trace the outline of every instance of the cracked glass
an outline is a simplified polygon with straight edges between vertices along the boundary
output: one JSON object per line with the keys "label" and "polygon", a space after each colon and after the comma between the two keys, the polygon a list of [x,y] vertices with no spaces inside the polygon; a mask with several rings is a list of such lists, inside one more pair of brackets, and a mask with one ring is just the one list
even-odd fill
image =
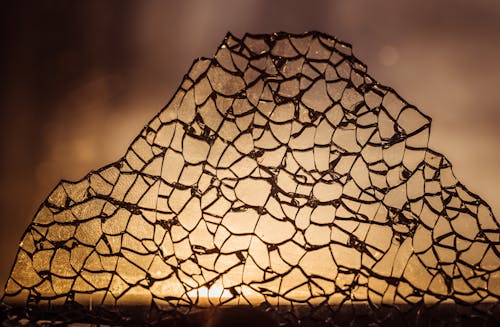
{"label": "cracked glass", "polygon": [[[52,307],[78,306],[75,310],[89,316],[94,308],[148,307],[170,317],[188,314],[203,307],[248,306],[275,312],[284,322],[305,319],[333,324],[335,317],[394,314],[393,307],[402,318],[422,309],[450,305],[491,320],[498,307],[500,292],[499,223],[486,203],[457,180],[446,157],[428,148],[431,119],[399,96],[394,90],[378,83],[367,74],[366,66],[353,55],[349,44],[317,31],[298,35],[283,33],[238,37],[228,34],[213,58],[196,59],[171,101],[147,124],[119,161],[93,171],[78,182],[61,181],[43,203],[23,236],[2,300],[8,306]],[[123,315],[109,320],[119,322]]]}

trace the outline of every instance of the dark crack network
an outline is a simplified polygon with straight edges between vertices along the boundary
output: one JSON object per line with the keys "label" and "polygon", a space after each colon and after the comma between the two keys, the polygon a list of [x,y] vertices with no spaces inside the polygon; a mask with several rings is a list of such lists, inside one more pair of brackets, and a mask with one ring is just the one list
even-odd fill
{"label": "dark crack network", "polygon": [[120,161],[91,172],[79,182],[62,181],[45,201],[23,236],[2,301],[11,306],[63,306],[73,302],[91,309],[98,306],[118,307],[132,305],[187,314],[196,308],[239,305],[272,308],[297,319],[314,316],[319,310],[325,318],[362,303],[374,313],[385,307],[415,308],[449,304],[476,309],[487,315],[497,309],[500,293],[499,224],[487,204],[457,181],[446,157],[428,148],[430,119],[392,90],[371,78],[348,44],[319,32],[297,35],[278,33],[267,35],[245,35],[241,40],[228,34],[213,58],[196,60],[168,105],[141,131]]}

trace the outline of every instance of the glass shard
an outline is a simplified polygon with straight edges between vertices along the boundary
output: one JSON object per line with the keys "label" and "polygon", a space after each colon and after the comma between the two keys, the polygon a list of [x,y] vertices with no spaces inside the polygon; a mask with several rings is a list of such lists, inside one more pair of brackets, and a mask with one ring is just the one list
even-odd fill
{"label": "glass shard", "polygon": [[[124,313],[114,314],[126,306],[150,308],[151,314],[129,314],[144,319],[174,319],[204,307],[225,306],[246,306],[273,313],[282,322],[309,320],[327,325],[346,321],[401,321],[429,319],[443,311],[498,322],[500,290],[499,222],[486,203],[455,179],[447,158],[427,147],[431,120],[388,87],[379,84],[366,73],[366,68],[351,52],[351,46],[319,31],[301,34],[246,35],[241,39],[228,34],[212,59],[197,59],[171,101],[139,134],[120,161],[94,171],[78,182],[61,182],[45,200],[23,237],[2,301],[14,312],[19,307],[47,308],[62,322],[77,320],[114,324],[124,323]],[[25,315],[9,315],[10,319],[20,321]],[[96,316],[95,310],[108,313]]]}

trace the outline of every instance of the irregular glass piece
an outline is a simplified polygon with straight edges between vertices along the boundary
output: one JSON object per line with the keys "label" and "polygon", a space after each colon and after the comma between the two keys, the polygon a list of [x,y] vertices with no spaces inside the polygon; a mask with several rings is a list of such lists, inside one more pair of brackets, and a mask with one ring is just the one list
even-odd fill
{"label": "irregular glass piece", "polygon": [[[123,316],[94,316],[93,308],[105,306],[115,311],[130,305],[160,310],[169,320],[205,306],[238,305],[263,308],[283,322],[310,320],[317,324],[348,321],[401,321],[431,319],[424,312],[454,312],[493,321],[498,318],[500,291],[499,223],[486,203],[457,181],[446,158],[427,147],[431,120],[399,96],[395,91],[374,81],[366,72],[366,67],[351,53],[351,46],[323,33],[247,35],[240,39],[228,34],[212,59],[197,59],[169,104],[143,129],[120,161],[91,172],[79,182],[61,182],[46,199],[25,233],[2,300],[13,307],[43,308],[47,304],[60,322],[72,320],[56,313],[74,309],[84,321],[121,324]],[[147,313],[141,318],[152,319]]]}

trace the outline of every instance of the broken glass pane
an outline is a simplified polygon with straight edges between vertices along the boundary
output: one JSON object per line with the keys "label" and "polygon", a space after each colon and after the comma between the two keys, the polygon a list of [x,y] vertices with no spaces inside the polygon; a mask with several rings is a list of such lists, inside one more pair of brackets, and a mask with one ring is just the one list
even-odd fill
{"label": "broken glass pane", "polygon": [[[486,203],[455,179],[447,158],[427,147],[431,120],[389,88],[379,84],[367,74],[365,65],[352,55],[351,46],[321,32],[300,34],[246,35],[241,39],[228,34],[212,59],[196,59],[170,103],[141,131],[120,161],[94,171],[78,182],[62,181],[47,198],[23,236],[2,302],[11,309],[10,320],[20,319],[26,315],[13,314],[18,307],[50,308],[60,321],[78,320],[119,324],[125,315],[112,315],[125,306],[152,309],[142,319],[172,319],[206,307],[248,306],[272,312],[279,321],[293,322],[309,320],[327,324],[366,319],[383,323],[392,319],[433,319],[433,314],[470,315],[485,320],[497,319],[500,294],[499,223]],[[31,313],[31,321],[46,316]]]}

